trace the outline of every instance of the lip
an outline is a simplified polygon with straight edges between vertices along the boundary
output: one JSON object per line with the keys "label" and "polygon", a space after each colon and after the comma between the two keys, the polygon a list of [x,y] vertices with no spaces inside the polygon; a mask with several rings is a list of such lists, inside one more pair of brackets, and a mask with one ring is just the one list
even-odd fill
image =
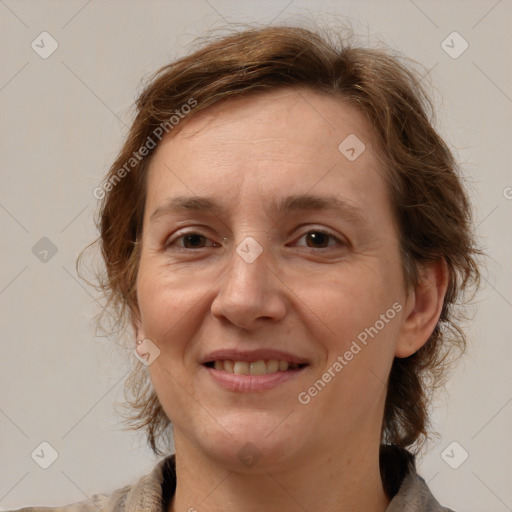
{"label": "lip", "polygon": [[[286,352],[273,349],[260,349],[248,350],[226,349],[219,349],[208,354],[200,360],[200,364],[205,365],[203,364],[217,360],[229,360],[250,362],[260,360],[269,360],[273,359],[286,361],[290,363],[303,364],[310,364],[307,360]],[[256,378],[261,376],[252,376]]]}
{"label": "lip", "polygon": [[[219,349],[211,352],[201,359],[201,363],[203,370],[208,372],[209,376],[219,385],[228,390],[238,392],[253,392],[269,390],[276,387],[297,376],[309,365],[309,361],[288,352],[272,349],[255,349],[251,350],[229,349]],[[223,360],[242,361],[249,362],[261,360],[273,360],[271,359],[285,361],[296,364],[305,365],[299,368],[282,372],[281,371],[264,375],[237,375],[205,366],[205,364],[216,360]]]}
{"label": "lip", "polygon": [[226,389],[231,391],[242,392],[253,392],[269,390],[276,387],[297,376],[307,367],[298,368],[293,370],[288,370],[285,372],[279,372],[263,375],[238,375],[229,373],[224,371],[216,370],[213,368],[202,366],[203,370],[208,372],[211,378],[217,383]]}

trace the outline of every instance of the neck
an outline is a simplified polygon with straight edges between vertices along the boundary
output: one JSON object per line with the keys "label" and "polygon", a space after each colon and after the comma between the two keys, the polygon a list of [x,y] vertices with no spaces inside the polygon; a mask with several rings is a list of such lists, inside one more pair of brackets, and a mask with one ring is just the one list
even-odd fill
{"label": "neck", "polygon": [[216,512],[296,511],[303,510],[310,512],[385,512],[389,502],[383,488],[379,467],[379,443],[348,443],[336,451],[290,460],[285,467],[268,469],[253,473],[246,473],[229,470],[216,460],[209,458],[175,431],[177,485],[176,492],[170,504],[169,512],[185,511]]}

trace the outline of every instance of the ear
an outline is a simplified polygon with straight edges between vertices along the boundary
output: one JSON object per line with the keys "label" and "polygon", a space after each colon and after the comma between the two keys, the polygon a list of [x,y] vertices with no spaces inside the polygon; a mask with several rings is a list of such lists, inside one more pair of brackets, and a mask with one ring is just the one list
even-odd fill
{"label": "ear", "polygon": [[395,357],[404,358],[413,354],[425,344],[431,335],[440,317],[448,284],[449,273],[446,261],[442,258],[436,262],[421,268],[417,287],[410,290],[404,310],[404,320],[400,330],[399,337],[395,349]]}

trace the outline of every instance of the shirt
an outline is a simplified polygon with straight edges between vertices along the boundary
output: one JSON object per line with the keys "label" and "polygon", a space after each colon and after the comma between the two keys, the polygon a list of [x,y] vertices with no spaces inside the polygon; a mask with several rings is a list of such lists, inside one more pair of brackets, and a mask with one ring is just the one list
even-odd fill
{"label": "shirt", "polygon": [[[27,507],[19,509],[15,512],[99,512],[167,512],[170,503],[176,488],[175,454],[166,457],[158,462],[151,472],[139,479],[136,483],[122,487],[109,494],[94,494],[91,499],[59,507]],[[431,493],[425,481],[417,474],[414,456],[406,450],[390,445],[382,445],[380,452],[380,467],[384,488],[391,500],[385,512],[455,512],[451,509],[441,506]]]}

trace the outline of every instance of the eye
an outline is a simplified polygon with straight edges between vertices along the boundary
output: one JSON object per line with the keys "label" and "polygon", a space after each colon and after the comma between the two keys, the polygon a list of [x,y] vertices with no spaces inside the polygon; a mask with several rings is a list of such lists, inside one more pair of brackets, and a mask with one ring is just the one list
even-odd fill
{"label": "eye", "polygon": [[[306,246],[310,248],[325,248],[335,246],[336,244],[345,245],[344,242],[330,233],[322,230],[310,230],[299,238],[298,240],[305,238],[306,240]],[[329,243],[329,239],[332,239],[334,243]]]}
{"label": "eye", "polygon": [[[166,249],[176,245],[176,241],[182,241],[184,244],[177,244],[178,248],[185,249],[198,249],[205,247],[204,242],[210,240],[205,236],[195,232],[191,232],[187,233],[182,233],[181,235],[166,243]],[[209,247],[217,247],[220,245],[213,243]]]}
{"label": "eye", "polygon": [[[183,233],[172,240],[166,243],[165,248],[168,249],[174,247],[187,250],[192,249],[199,249],[207,247],[218,247],[221,245],[212,241],[208,237],[196,232],[190,232],[186,233]],[[338,245],[346,245],[341,239],[326,231],[315,229],[304,233],[298,240],[305,239],[305,244],[298,244],[309,248],[320,249],[331,247]],[[204,244],[209,241],[209,245]]]}

